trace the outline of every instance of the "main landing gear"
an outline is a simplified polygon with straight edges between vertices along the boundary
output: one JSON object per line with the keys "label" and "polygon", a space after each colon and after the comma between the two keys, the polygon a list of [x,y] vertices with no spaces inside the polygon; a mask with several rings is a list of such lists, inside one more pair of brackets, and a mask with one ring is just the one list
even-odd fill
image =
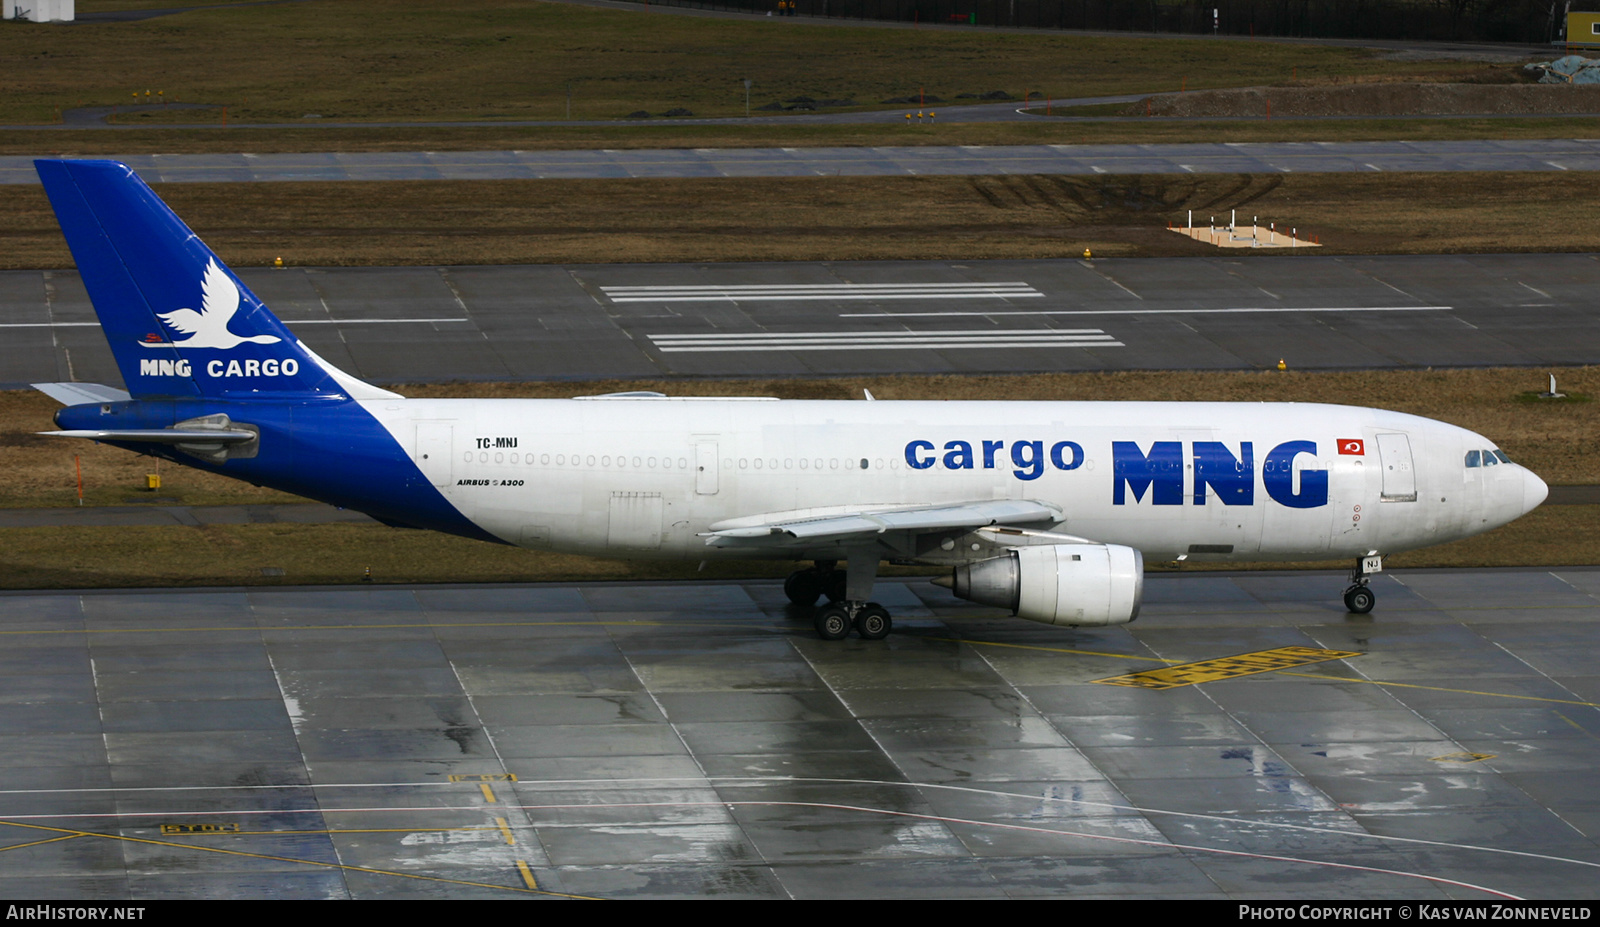
{"label": "main landing gear", "polygon": [[785,595],[796,605],[815,606],[819,599],[826,597],[829,603],[816,611],[815,628],[820,639],[833,641],[846,639],[853,629],[862,640],[883,640],[892,631],[892,618],[887,609],[875,602],[865,601],[871,590],[878,563],[875,554],[865,554],[850,557],[848,570],[837,570],[835,561],[818,561],[814,567],[795,571],[784,582]]}
{"label": "main landing gear", "polygon": [[[1354,614],[1368,614],[1375,606],[1375,595],[1369,587],[1370,576],[1381,569],[1381,558],[1373,555],[1357,561],[1351,575],[1351,585],[1344,590],[1343,599],[1348,611]],[[1369,565],[1377,567],[1369,572]]]}
{"label": "main landing gear", "polygon": [[888,611],[879,604],[870,602],[839,602],[824,607],[816,614],[815,625],[819,637],[824,640],[841,640],[846,638],[853,628],[863,640],[881,640],[888,636],[892,628],[892,620]]}

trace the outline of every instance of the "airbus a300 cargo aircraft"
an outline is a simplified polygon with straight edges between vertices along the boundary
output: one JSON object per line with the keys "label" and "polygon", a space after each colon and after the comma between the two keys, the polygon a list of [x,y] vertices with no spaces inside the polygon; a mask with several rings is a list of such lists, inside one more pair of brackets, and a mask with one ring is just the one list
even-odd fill
{"label": "airbus a300 cargo aircraft", "polygon": [[37,167],[128,388],[44,383],[37,387],[68,405],[56,413],[57,435],[92,439],[370,514],[385,524],[431,529],[492,542],[621,558],[764,558],[815,562],[790,576],[784,589],[797,604],[831,603],[817,611],[816,630],[825,639],[889,634],[890,614],[869,599],[881,560],[946,567],[953,594],[1044,623],[1077,626],[1126,623],[1139,614],[1145,558],[1241,561],[1349,559],[1355,564],[1344,604],[1357,613],[1374,607],[1368,580],[1386,554],[1463,538],[1509,522],[1543,502],[1547,486],[1481,436],[1450,424],[1387,411],[1317,404],[843,401],[674,398],[648,392],[565,400],[410,400],[333,368],[297,339],[128,167],[113,161],[40,160]]}

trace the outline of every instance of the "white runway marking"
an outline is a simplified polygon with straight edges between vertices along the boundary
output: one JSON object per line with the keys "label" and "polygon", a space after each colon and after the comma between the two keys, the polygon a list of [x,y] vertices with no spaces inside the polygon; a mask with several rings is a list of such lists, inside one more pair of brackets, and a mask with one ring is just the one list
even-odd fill
{"label": "white runway marking", "polygon": [[1036,329],[1038,330],[851,332],[653,334],[648,336],[658,350],[665,353],[896,350],[936,350],[994,348],[1091,347],[1123,347],[1122,343],[1100,329]]}
{"label": "white runway marking", "polygon": [[1267,313],[1340,313],[1450,311],[1452,306],[1391,306],[1387,307],[1250,307],[1228,308],[1083,310],[948,311],[840,313],[839,318],[889,318],[956,317],[1041,316],[1169,315]]}
{"label": "white runway marking", "polygon": [[616,286],[599,288],[614,303],[718,301],[793,301],[915,299],[1036,298],[1045,295],[1025,282],[1005,282],[983,283],[961,282],[953,283],[839,284],[660,286]]}

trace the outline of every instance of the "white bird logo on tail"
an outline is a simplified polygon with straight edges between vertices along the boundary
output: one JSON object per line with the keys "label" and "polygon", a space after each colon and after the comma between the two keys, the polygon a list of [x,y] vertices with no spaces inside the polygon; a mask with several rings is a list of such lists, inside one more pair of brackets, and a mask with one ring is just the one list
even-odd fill
{"label": "white bird logo on tail", "polygon": [[[213,259],[209,263],[201,282],[203,299],[201,311],[185,308],[166,313],[157,313],[159,318],[172,329],[190,336],[186,340],[169,342],[174,347],[230,349],[244,342],[267,344],[278,343],[282,339],[268,335],[239,336],[228,330],[229,323],[239,309],[240,297],[238,287]],[[146,347],[165,347],[169,345],[144,341]]]}

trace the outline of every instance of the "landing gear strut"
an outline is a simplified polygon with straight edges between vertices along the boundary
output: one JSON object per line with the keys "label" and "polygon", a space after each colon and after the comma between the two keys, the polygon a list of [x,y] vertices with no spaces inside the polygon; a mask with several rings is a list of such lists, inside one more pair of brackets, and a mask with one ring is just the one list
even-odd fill
{"label": "landing gear strut", "polygon": [[1375,605],[1375,595],[1369,587],[1370,574],[1367,569],[1369,561],[1381,569],[1381,559],[1375,556],[1359,559],[1351,575],[1351,585],[1344,590],[1343,599],[1348,611],[1354,614],[1368,614]]}
{"label": "landing gear strut", "polygon": [[866,601],[875,581],[879,556],[875,547],[849,551],[846,570],[836,570],[836,561],[817,561],[814,567],[793,572],[785,581],[784,590],[787,597],[797,605],[814,606],[820,598],[827,597],[829,604],[816,611],[815,625],[818,636],[824,640],[843,640],[854,630],[862,640],[883,640],[892,630],[892,619],[887,609],[875,602]]}

